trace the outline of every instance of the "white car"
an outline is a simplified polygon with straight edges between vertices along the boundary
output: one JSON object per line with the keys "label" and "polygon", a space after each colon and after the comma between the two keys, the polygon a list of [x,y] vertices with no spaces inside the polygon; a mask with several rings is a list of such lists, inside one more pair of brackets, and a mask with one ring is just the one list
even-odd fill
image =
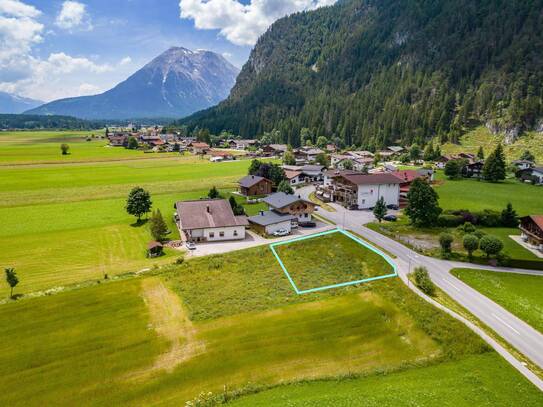
{"label": "white car", "polygon": [[285,236],[289,235],[290,232],[285,229],[278,229],[272,234],[275,236]]}
{"label": "white car", "polygon": [[187,241],[185,245],[186,245],[187,249],[191,250],[195,250],[196,248],[196,247],[195,243]]}

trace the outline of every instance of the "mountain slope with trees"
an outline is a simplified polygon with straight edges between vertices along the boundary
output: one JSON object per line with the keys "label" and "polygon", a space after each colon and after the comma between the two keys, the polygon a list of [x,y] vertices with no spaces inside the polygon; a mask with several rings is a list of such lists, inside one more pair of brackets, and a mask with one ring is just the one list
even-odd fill
{"label": "mountain slope with trees", "polygon": [[298,146],[301,128],[308,128],[315,138],[321,135],[340,138],[344,143],[378,148],[390,143],[423,144],[428,138],[438,136],[442,142],[455,141],[468,129],[482,123],[495,132],[505,132],[511,140],[527,129],[542,130],[543,58],[540,51],[543,47],[543,0],[433,0],[344,0],[333,6],[296,14],[279,20],[259,39],[228,98],[217,106],[197,113],[179,122],[193,128],[207,128],[215,134],[226,128],[245,137],[254,137],[266,131],[279,130],[281,140]]}

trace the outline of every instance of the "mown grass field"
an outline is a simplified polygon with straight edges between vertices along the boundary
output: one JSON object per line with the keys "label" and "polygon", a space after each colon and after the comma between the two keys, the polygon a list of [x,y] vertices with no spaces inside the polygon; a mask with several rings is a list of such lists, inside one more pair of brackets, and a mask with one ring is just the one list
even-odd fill
{"label": "mown grass field", "polygon": [[[120,148],[98,147],[106,141],[84,141],[88,132],[5,132],[0,135],[0,266],[15,267],[21,281],[15,292],[24,293],[87,280],[103,278],[104,274],[112,275],[146,268],[172,261],[179,253],[173,250],[166,250],[167,256],[150,260],[145,257],[146,244],[151,240],[147,225],[134,227],[135,219],[126,214],[124,207],[127,194],[135,186],[142,186],[151,192],[154,209],[160,208],[171,230],[170,238],[178,238],[178,232],[172,220],[174,201],[204,197],[213,185],[223,189],[224,193],[235,186],[235,182],[246,173],[250,161],[241,160],[225,163],[214,163],[190,156],[169,156],[162,154],[145,154]],[[59,146],[62,141],[70,143],[72,155],[61,156]],[[79,148],[87,152],[80,159],[74,159]],[[3,284],[0,288],[0,297],[8,293]]]}
{"label": "mown grass field", "polygon": [[543,333],[543,276],[526,275],[510,273],[498,273],[489,271],[465,268],[467,269],[452,269],[451,273],[486,296],[502,306],[533,327]]}
{"label": "mown grass field", "polygon": [[449,209],[453,210],[466,209],[473,211],[481,211],[485,209],[489,209],[499,211],[503,210],[509,201],[520,216],[543,213],[543,188],[536,186],[521,183],[514,179],[510,179],[497,183],[493,183],[471,179],[450,180],[445,177],[442,171],[438,171],[436,179],[439,182],[435,185],[435,189],[439,196],[439,204],[445,210]]}
{"label": "mown grass field", "polygon": [[486,354],[467,357],[459,361],[389,374],[337,381],[321,381],[283,386],[235,400],[229,404],[236,407],[272,407],[276,406],[305,407],[321,406],[325,407],[376,406],[447,406],[482,405],[511,406],[515,405],[538,406],[542,401],[538,390],[525,391],[523,381],[504,360],[495,354]]}
{"label": "mown grass field", "polygon": [[[90,131],[12,131],[0,133],[0,166],[8,164],[49,163],[67,163],[91,161],[100,161],[119,160],[141,158],[154,155],[122,148],[109,147],[106,138],[97,138],[105,135],[105,130],[94,130]],[[63,142],[70,146],[70,155],[60,155],[60,146]],[[161,156],[174,154],[160,153]],[[90,135],[92,141],[86,141]]]}
{"label": "mown grass field", "polygon": [[[367,284],[301,296],[294,293],[268,248],[259,247],[219,256],[191,259],[179,266],[172,266],[158,275],[105,283],[39,298],[22,300],[0,306],[0,335],[7,340],[0,350],[0,385],[6,390],[0,393],[0,405],[26,406],[62,403],[73,405],[182,405],[202,392],[220,396],[226,388],[229,393],[252,391],[285,383],[362,374],[369,382],[384,385],[373,394],[387,397],[386,389],[402,383],[420,401],[422,396],[415,391],[421,380],[430,380],[432,369],[441,368],[447,383],[439,387],[432,381],[431,395],[448,394],[447,384],[462,384],[456,391],[467,401],[488,403],[506,401],[518,392],[527,404],[542,400],[537,390],[491,351],[479,338],[460,323],[420,299],[395,278]],[[493,370],[500,373],[500,383],[514,384],[516,390],[493,392],[494,384],[487,379]],[[318,382],[324,393],[334,383],[348,385],[351,381]],[[290,398],[291,387],[282,387],[283,397]],[[476,371],[463,370],[477,363],[479,367]],[[338,391],[338,403],[345,397]],[[311,253],[300,254],[309,260]],[[454,379],[460,370],[466,373]]]}
{"label": "mown grass field", "polygon": [[[383,257],[357,242],[341,233],[337,232],[332,234],[318,236],[313,238],[276,246],[275,249],[294,282],[299,290],[306,290],[336,284],[343,283],[392,274],[395,270]],[[313,257],[300,256],[301,253],[314,253]]]}

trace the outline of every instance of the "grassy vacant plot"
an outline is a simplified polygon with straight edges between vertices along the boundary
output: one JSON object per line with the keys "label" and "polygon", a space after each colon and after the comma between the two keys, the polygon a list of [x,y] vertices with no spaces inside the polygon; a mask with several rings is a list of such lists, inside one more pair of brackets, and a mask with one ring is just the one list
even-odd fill
{"label": "grassy vacant plot", "polygon": [[[488,349],[482,341],[461,324],[418,298],[396,279],[383,280],[357,288],[353,287],[302,296],[295,295],[268,248],[256,248],[221,256],[195,259],[174,267],[164,275],[112,282],[35,299],[29,299],[0,306],[0,333],[8,345],[0,348],[0,385],[9,391],[0,392],[0,405],[41,405],[60,400],[68,404],[151,404],[180,405],[202,392],[220,393],[226,384],[231,391],[250,386],[267,386],[292,381],[360,373],[371,374],[376,371],[391,371],[449,360],[460,360],[470,355],[488,353]],[[519,386],[530,392],[530,385],[520,380]]]}
{"label": "grassy vacant plot", "polygon": [[510,179],[497,183],[493,183],[471,179],[448,180],[440,170],[437,175],[437,180],[441,182],[434,187],[439,196],[439,203],[442,208],[455,210],[466,209],[473,211],[479,211],[487,209],[502,211],[509,201],[520,216],[543,213],[543,191],[541,187],[521,183],[515,179]]}
{"label": "grassy vacant plot", "polygon": [[[177,252],[167,250],[167,257],[149,260],[145,256],[145,245],[151,239],[147,225],[133,226],[135,218],[127,215],[124,208],[126,197],[131,188],[138,185],[149,190],[154,204],[152,209],[160,208],[172,232],[171,237],[176,239],[178,231],[172,221],[173,203],[178,200],[197,199],[206,195],[211,186],[228,189],[233,187],[238,179],[246,173],[250,161],[243,160],[225,163],[211,163],[207,160],[188,156],[156,154],[145,154],[118,148],[100,147],[105,141],[84,141],[88,132],[7,132],[0,135],[0,265],[15,267],[21,281],[15,292],[40,290],[90,279],[100,279],[106,272],[110,275],[132,271],[171,261]],[[72,155],[61,157],[59,145],[63,142],[70,144]],[[82,160],[76,159],[79,149],[87,152]],[[0,296],[4,296],[7,291],[3,283],[0,287]]]}
{"label": "grassy vacant plot", "polygon": [[[360,405],[367,406],[432,406],[493,405],[513,405],[538,406],[542,401],[542,395],[534,388],[526,392],[520,390],[525,388],[523,381],[509,365],[495,353],[467,357],[463,360],[390,374],[335,381],[318,381],[279,387],[253,395],[243,397],[230,403],[236,407],[271,407],[275,406],[306,407],[314,406],[337,407]],[[516,394],[512,389],[520,389]]]}
{"label": "grassy vacant plot", "polygon": [[[308,290],[314,290],[334,285],[390,275],[394,274],[394,269],[382,256],[339,231],[328,234],[324,234],[314,237],[297,240],[272,245],[279,258],[296,287],[295,289],[301,292]],[[313,256],[300,256],[300,253],[311,253]]]}
{"label": "grassy vacant plot", "polygon": [[[480,146],[484,148],[485,155],[490,154],[499,142],[503,144],[504,139],[503,135],[492,135],[486,127],[478,127],[462,137],[459,144],[449,143],[441,147],[443,154],[455,154],[461,152],[468,152],[476,154]],[[524,151],[529,150],[535,155],[538,162],[543,162],[543,134],[534,132],[529,132],[518,138],[513,144],[503,145],[507,159],[510,161],[518,159]]]}
{"label": "grassy vacant plot", "polygon": [[489,271],[472,269],[453,269],[451,272],[463,281],[482,293],[514,314],[543,333],[543,276],[537,276],[507,273],[498,273]]}

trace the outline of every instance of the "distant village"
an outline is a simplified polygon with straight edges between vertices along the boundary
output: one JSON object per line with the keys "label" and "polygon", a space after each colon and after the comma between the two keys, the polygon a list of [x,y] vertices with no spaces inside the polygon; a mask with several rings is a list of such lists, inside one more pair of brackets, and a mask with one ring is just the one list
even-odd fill
{"label": "distant village", "polygon": [[[275,164],[281,171],[281,183],[262,174],[249,174],[238,181],[238,187],[235,193],[249,202],[263,203],[267,209],[249,217],[236,210],[235,204],[216,197],[175,203],[175,219],[183,241],[188,243],[214,241],[244,241],[248,230],[259,236],[279,237],[320,225],[319,221],[313,217],[317,203],[333,202],[352,210],[371,210],[381,198],[394,219],[394,213],[407,205],[407,197],[413,180],[420,178],[431,184],[434,180],[436,169],[443,169],[446,175],[453,177],[481,178],[484,162],[483,154],[460,153],[453,155],[442,155],[438,149],[429,153],[398,146],[389,146],[376,152],[341,149],[330,143],[293,148],[285,144],[263,143],[258,140],[229,137],[214,137],[212,143],[199,140],[195,137],[165,132],[161,127],[150,127],[137,130],[109,129],[107,135],[110,146],[137,149],[153,153],[167,152],[193,155],[216,163],[242,159],[264,160],[281,160],[281,165]],[[526,158],[510,162],[519,181],[543,185],[543,168]],[[294,189],[312,184],[314,200],[296,193]]]}

